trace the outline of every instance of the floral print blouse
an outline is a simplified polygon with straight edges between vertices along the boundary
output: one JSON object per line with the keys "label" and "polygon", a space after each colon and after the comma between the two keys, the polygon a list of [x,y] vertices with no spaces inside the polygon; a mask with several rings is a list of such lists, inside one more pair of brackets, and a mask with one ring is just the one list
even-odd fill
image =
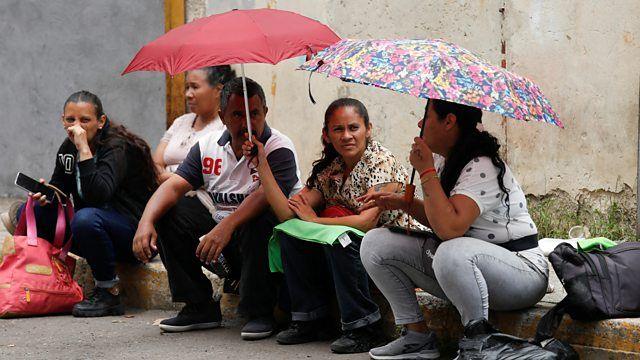
{"label": "floral print blouse", "polygon": [[[389,150],[385,148],[377,141],[371,140],[361,158],[344,182],[343,177],[345,165],[341,157],[337,157],[330,165],[318,174],[315,188],[322,193],[327,207],[335,205],[343,206],[356,213],[359,207],[364,204],[355,199],[365,194],[371,188],[379,184],[383,185],[390,182],[402,184],[402,190],[408,178],[406,169],[400,164]],[[406,226],[409,220],[408,215],[399,210],[388,210],[381,213],[377,226]],[[411,228],[421,228],[413,218],[411,222]]]}

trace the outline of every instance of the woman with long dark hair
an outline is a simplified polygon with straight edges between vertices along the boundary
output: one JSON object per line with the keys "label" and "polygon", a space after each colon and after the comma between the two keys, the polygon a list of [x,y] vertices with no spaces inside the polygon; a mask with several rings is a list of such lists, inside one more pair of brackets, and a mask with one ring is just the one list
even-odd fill
{"label": "woman with long dark hair", "polygon": [[[389,151],[371,138],[371,126],[366,108],[360,101],[349,98],[341,98],[331,103],[325,113],[322,135],[323,150],[321,158],[314,162],[311,175],[301,193],[288,199],[278,187],[270,170],[262,144],[253,140],[258,149],[257,168],[268,202],[280,221],[297,218],[304,221],[300,227],[303,231],[330,231],[326,225],[343,225],[365,232],[375,227],[384,225],[407,226],[409,220],[406,214],[396,210],[384,211],[374,207],[363,211],[357,211],[363,204],[355,199],[361,195],[384,189],[391,191],[401,188],[407,177],[406,171]],[[350,353],[365,352],[384,341],[380,327],[380,315],[378,307],[370,296],[368,278],[359,257],[360,239],[352,235],[330,246],[309,242],[309,237],[290,234],[279,234],[284,275],[291,302],[292,321],[290,327],[277,335],[277,341],[282,344],[296,344],[323,339],[327,334],[330,298],[335,293],[339,304],[343,335],[331,344],[331,350],[338,353]],[[250,157],[253,144],[247,143],[245,147],[245,156]]]}
{"label": "woman with long dark hair", "polygon": [[424,136],[415,138],[409,161],[419,173],[424,200],[414,199],[412,203],[406,203],[400,194],[380,192],[362,197],[363,208],[402,209],[419,221],[432,229],[439,239],[419,237],[393,233],[385,229],[375,229],[367,233],[362,243],[361,259],[369,274],[390,303],[397,324],[405,327],[402,336],[389,344],[370,350],[373,359],[392,359],[435,358],[439,356],[435,336],[427,327],[413,290],[418,287],[438,297],[450,300],[460,313],[467,337],[495,331],[488,322],[488,310],[515,310],[532,306],[544,296],[547,287],[548,271],[547,262],[537,243],[537,230],[527,210],[525,195],[510,169],[500,157],[498,140],[481,127],[482,111],[476,108],[431,98],[419,126],[426,121]]}
{"label": "woman with long dark hair", "polygon": [[[137,262],[132,251],[132,242],[139,219],[149,198],[157,186],[157,175],[148,144],[142,139],[129,131],[122,125],[110,121],[105,114],[101,101],[95,94],[87,91],[80,91],[73,94],[65,101],[61,121],[68,136],[58,150],[54,172],[49,183],[73,199],[75,213],[66,236],[72,236],[72,252],[85,258],[90,266],[95,282],[95,288],[92,294],[82,302],[74,305],[73,316],[88,317],[124,314],[124,308],[120,300],[117,275],[115,271],[115,261]],[[38,204],[35,209],[39,236],[50,241],[54,238],[56,213],[55,199],[47,199],[37,193],[32,195]],[[20,210],[13,220],[19,217]]]}

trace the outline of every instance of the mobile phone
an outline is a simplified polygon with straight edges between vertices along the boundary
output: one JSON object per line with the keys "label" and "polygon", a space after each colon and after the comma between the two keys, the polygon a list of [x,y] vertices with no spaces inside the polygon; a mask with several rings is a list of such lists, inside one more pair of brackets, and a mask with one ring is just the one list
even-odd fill
{"label": "mobile phone", "polygon": [[55,190],[24,174],[19,171],[15,179],[15,185],[25,190],[34,194],[39,193],[46,196],[49,201],[52,201],[55,195]]}
{"label": "mobile phone", "polygon": [[388,228],[391,232],[403,234],[408,235],[413,237],[426,238],[430,237],[432,238],[436,238],[437,240],[437,237],[433,232],[429,231],[414,230],[412,229],[407,230],[407,228],[399,226],[389,226]]}
{"label": "mobile phone", "polygon": [[[205,263],[203,265],[206,269],[217,275],[218,277],[222,278],[226,278],[231,274],[231,269],[225,258],[223,254],[221,253],[218,258],[215,262]],[[199,238],[200,243],[204,239],[204,235]]]}

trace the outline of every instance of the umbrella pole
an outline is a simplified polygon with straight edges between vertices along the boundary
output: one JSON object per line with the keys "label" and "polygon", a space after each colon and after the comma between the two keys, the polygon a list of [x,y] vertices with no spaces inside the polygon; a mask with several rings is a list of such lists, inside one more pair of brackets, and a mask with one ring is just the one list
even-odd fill
{"label": "umbrella pole", "polygon": [[[415,185],[413,185],[415,177],[416,169],[414,168],[413,167],[411,176],[410,181],[406,186],[405,195],[405,201],[410,204],[413,200],[415,195]],[[420,137],[421,139],[423,135],[426,122],[423,118],[423,121],[420,132]],[[426,108],[428,109],[428,104],[429,106],[430,99],[427,99],[427,104]]]}
{"label": "umbrella pole", "polygon": [[245,110],[247,126],[249,141],[251,141],[252,135],[252,131],[251,127],[249,110],[248,99],[246,81],[245,73],[244,64],[241,64],[241,72],[243,87],[243,91]]}

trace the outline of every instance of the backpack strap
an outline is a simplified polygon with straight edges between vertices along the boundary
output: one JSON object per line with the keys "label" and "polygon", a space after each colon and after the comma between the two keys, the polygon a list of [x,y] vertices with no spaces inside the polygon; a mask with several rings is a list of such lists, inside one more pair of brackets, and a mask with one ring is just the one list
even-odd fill
{"label": "backpack strap", "polygon": [[569,300],[567,295],[562,301],[557,304],[546,313],[540,320],[538,324],[534,340],[535,344],[541,344],[543,341],[554,337],[554,335],[562,320],[567,308],[569,305]]}

